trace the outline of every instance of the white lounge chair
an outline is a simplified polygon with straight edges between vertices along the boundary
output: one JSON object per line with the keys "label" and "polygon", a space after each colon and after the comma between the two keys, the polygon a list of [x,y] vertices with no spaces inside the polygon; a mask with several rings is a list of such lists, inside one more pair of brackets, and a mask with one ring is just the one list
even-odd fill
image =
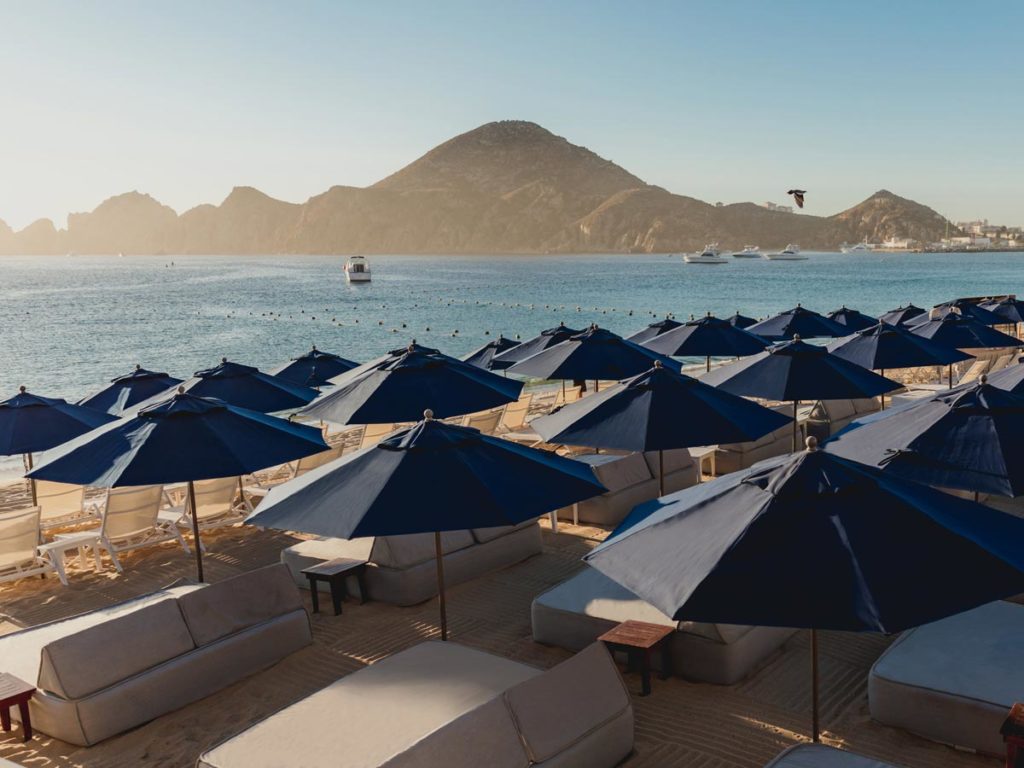
{"label": "white lounge chair", "polygon": [[12,581],[35,575],[45,575],[51,572],[56,573],[64,585],[68,584],[62,570],[56,567],[48,552],[39,550],[41,513],[38,506],[25,509],[0,513],[0,582]]}
{"label": "white lounge chair", "polygon": [[123,552],[170,541],[177,541],[187,555],[191,551],[176,523],[181,517],[181,510],[161,510],[164,493],[161,485],[113,488],[108,490],[100,528],[96,532],[58,534],[55,539],[69,545],[72,541],[93,540],[87,545],[101,548],[107,552],[118,572],[124,572],[117,554]]}
{"label": "white lounge chair", "polygon": [[501,408],[466,415],[463,419],[462,426],[473,428],[478,430],[484,434],[493,434],[497,428],[502,416],[502,410]]}
{"label": "white lounge chair", "polygon": [[36,480],[36,502],[41,511],[41,525],[43,530],[51,528],[73,525],[100,520],[100,510],[96,504],[87,504],[85,500],[85,486],[40,480]]}
{"label": "white lounge chair", "polygon": [[397,425],[393,423],[388,424],[370,424],[365,426],[364,430],[359,448],[363,449],[376,444],[382,440],[387,435],[396,430]]}
{"label": "white lounge chair", "polygon": [[503,410],[497,430],[498,434],[503,433],[516,432],[525,429],[527,418],[533,398],[532,393],[526,393],[521,395],[516,402],[507,404]]}
{"label": "white lounge chair", "polygon": [[[194,489],[199,527],[201,531],[232,525],[241,521],[253,510],[244,493],[240,494],[239,478],[234,477],[195,481]],[[192,531],[192,514],[188,506],[186,497],[185,505],[173,507],[163,513],[165,518],[177,512],[177,525],[189,531]]]}

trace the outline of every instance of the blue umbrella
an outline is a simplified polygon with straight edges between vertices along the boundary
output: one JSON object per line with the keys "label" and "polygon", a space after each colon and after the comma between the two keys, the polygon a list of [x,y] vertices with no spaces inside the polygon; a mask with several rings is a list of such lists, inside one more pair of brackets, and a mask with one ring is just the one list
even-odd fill
{"label": "blue umbrella", "polygon": [[[927,366],[947,366],[973,357],[958,350],[911,333],[905,327],[880,323],[828,345],[828,351],[833,355],[871,370],[879,370],[884,377],[886,369]],[[886,404],[882,394],[882,408]]]}
{"label": "blue umbrella", "polygon": [[629,341],[639,344],[643,344],[675,328],[680,327],[683,323],[667,316],[665,318],[650,324],[643,329],[625,338]]}
{"label": "blue umbrella", "polygon": [[318,389],[331,383],[331,379],[358,366],[358,364],[334,354],[322,351],[313,346],[310,351],[270,371],[269,374],[288,382],[296,385]]}
{"label": "blue umbrella", "polygon": [[1024,345],[1020,340],[996,330],[969,317],[952,312],[940,318],[929,319],[913,325],[909,329],[911,333],[957,349],[1016,347]]}
{"label": "blue umbrella", "polygon": [[879,321],[892,325],[904,325],[923,315],[927,316],[927,310],[910,303],[904,307],[899,307],[884,313],[879,317]]}
{"label": "blue umbrella", "polygon": [[808,451],[766,460],[751,467],[638,507],[613,535],[585,557],[588,563],[676,620],[811,628],[814,739],[818,737],[817,629],[892,633],[1024,591],[1024,520],[923,486],[841,457],[815,450],[816,442],[809,437]]}
{"label": "blue umbrella", "polygon": [[938,305],[934,308],[938,311],[939,318],[953,312],[957,312],[963,316],[968,317],[984,325],[991,326],[1004,324],[1004,320],[997,314],[983,307],[978,303],[963,299],[959,299]]}
{"label": "blue umbrella", "polygon": [[770,344],[763,339],[724,320],[716,318],[709,314],[705,317],[690,321],[643,344],[647,348],[658,353],[674,357],[706,357],[706,370],[710,371],[710,360],[712,356],[733,357],[743,357],[763,351]]}
{"label": "blue umbrella", "polygon": [[664,367],[656,361],[654,368],[603,391],[563,407],[553,414],[535,420],[530,424],[546,442],[636,451],[659,451],[659,493],[664,496],[663,450],[755,440],[781,427],[789,421],[788,417]]}
{"label": "blue umbrella", "polygon": [[537,336],[523,342],[514,348],[495,356],[496,362],[505,366],[506,368],[584,331],[572,329],[561,323],[557,326],[543,331]]}
{"label": "blue umbrella", "polygon": [[755,396],[772,400],[793,402],[793,450],[797,450],[797,407],[800,400],[816,400],[869,398],[901,388],[902,385],[878,375],[869,370],[831,354],[824,348],[796,340],[778,343],[762,352],[718,369],[706,375],[702,381],[736,395]]}
{"label": "blue umbrella", "polygon": [[850,309],[844,305],[839,309],[827,314],[827,318],[839,324],[845,328],[847,333],[859,331],[876,325],[879,321],[875,318],[871,317],[856,310]]}
{"label": "blue umbrella", "polygon": [[495,356],[519,346],[521,342],[505,338],[502,334],[496,339],[491,341],[464,357],[462,361],[486,370],[505,370],[514,363],[510,361],[499,362],[495,360]]}
{"label": "blue umbrella", "polygon": [[156,395],[166,393],[182,382],[166,373],[151,371],[137,365],[131,373],[112,379],[110,385],[80,400],[76,404],[118,416],[131,407]]}
{"label": "blue umbrella", "polygon": [[[114,420],[114,416],[85,406],[70,404],[63,399],[43,397],[29,393],[23,385],[18,394],[0,403],[0,455],[24,454],[29,470],[33,465],[32,453],[49,450],[95,428]],[[35,483],[31,481],[30,488],[33,506],[37,503]]]}
{"label": "blue umbrella", "polygon": [[342,424],[370,424],[415,421],[428,407],[441,419],[493,408],[516,400],[523,386],[521,382],[514,381],[443,354],[437,350],[419,346],[414,342],[406,348],[395,350],[387,355],[351,370],[333,380],[334,389],[300,411],[301,415]]}
{"label": "blue umbrella", "polygon": [[733,315],[726,319],[729,324],[742,329],[747,329],[759,322],[754,318],[743,316],[738,311]]}
{"label": "blue umbrella", "polygon": [[810,310],[804,308],[798,304],[795,308],[786,311],[748,327],[748,331],[771,341],[790,340],[798,336],[802,338],[838,337],[847,335],[849,331],[838,323]]}
{"label": "blue umbrella", "polygon": [[[219,399],[236,407],[268,413],[298,408],[308,403],[316,397],[317,391],[311,388],[294,384],[253,367],[231,362],[223,357],[221,364],[213,368],[199,371],[182,385],[185,392],[196,396]],[[137,408],[149,407],[163,400],[162,396],[158,395],[139,404]]]}
{"label": "blue umbrella", "polygon": [[661,361],[664,366],[678,371],[681,367],[680,363],[666,356],[658,354],[638,344],[628,341],[608,330],[592,326],[591,328],[520,362],[509,369],[509,373],[546,379],[581,380],[594,379],[617,380],[637,375],[649,369],[656,360]]}
{"label": "blue umbrella", "polygon": [[[139,410],[132,416],[117,420],[66,444],[51,458],[28,474],[29,478],[103,487],[154,485],[187,482],[190,508],[195,510],[194,481],[243,475],[328,450],[319,429],[234,406],[222,401],[183,392],[183,387],[170,398]],[[198,580],[203,581],[202,557],[197,515],[192,513]]]}
{"label": "blue umbrella", "polygon": [[482,434],[478,430],[436,422],[428,409],[425,420],[374,445],[313,470],[301,477],[274,488],[246,522],[254,525],[339,538],[428,533],[435,534],[442,639],[447,639],[442,554],[440,532],[518,524],[552,510],[602,493],[605,489],[594,478],[589,466],[555,455]]}
{"label": "blue umbrella", "polygon": [[1024,303],[1014,297],[1007,297],[998,301],[982,304],[983,308],[993,313],[1000,318],[1002,323],[1015,325],[1024,321]]}
{"label": "blue umbrella", "polygon": [[999,389],[1019,394],[1024,394],[1024,361],[1019,361],[1017,364],[1011,365],[1003,369],[991,374],[987,378],[989,384]]}
{"label": "blue umbrella", "polygon": [[861,425],[856,422],[827,444],[828,452],[881,468],[888,473],[934,486],[1013,497],[1024,494],[1024,445],[1019,438],[1024,432],[1024,396],[993,387],[983,375],[980,381],[893,412],[886,417]]}

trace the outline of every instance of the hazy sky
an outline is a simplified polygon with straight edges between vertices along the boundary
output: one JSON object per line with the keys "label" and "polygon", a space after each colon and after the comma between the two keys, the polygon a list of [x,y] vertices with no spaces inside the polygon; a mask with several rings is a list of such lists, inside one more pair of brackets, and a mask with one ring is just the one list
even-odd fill
{"label": "hazy sky", "polygon": [[108,196],[135,188],[181,211],[202,202],[218,202],[236,185],[253,185],[276,197],[299,202],[335,184],[369,185],[446,139],[496,118],[530,119],[665,188],[711,201],[783,201],[790,185],[809,189],[807,212],[831,215],[883,187],[926,203],[952,218],[987,217],[1000,223],[1024,223],[1024,53],[1024,2],[781,0],[678,2],[486,2],[482,0],[414,2],[152,2],[0,0],[0,217],[17,228],[46,215],[63,227],[67,212],[91,209]]}

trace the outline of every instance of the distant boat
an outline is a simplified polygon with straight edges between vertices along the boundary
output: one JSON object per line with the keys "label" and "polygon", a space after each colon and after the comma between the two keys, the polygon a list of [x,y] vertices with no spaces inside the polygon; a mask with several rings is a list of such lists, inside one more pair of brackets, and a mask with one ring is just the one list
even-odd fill
{"label": "distant boat", "polygon": [[865,241],[851,246],[845,243],[840,246],[840,251],[843,253],[870,253],[875,249]]}
{"label": "distant boat", "polygon": [[759,246],[753,245],[745,245],[742,251],[735,252],[732,254],[734,258],[759,258],[762,256]]}
{"label": "distant boat", "polygon": [[773,253],[765,253],[763,257],[768,260],[807,260],[808,257],[800,252],[800,246],[793,244],[789,244],[781,251]]}
{"label": "distant boat", "polygon": [[344,267],[347,279],[349,283],[362,283],[371,281],[371,272],[370,267],[366,259],[362,256],[353,256],[348,259]]}
{"label": "distant boat", "polygon": [[723,264],[728,263],[728,260],[720,255],[717,242],[705,246],[702,252],[684,255],[684,262],[691,264]]}

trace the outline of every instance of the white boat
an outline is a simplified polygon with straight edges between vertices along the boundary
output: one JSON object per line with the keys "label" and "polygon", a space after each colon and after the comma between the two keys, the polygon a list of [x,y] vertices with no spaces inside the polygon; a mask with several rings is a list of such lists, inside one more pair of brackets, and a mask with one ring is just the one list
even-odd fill
{"label": "white boat", "polygon": [[875,249],[865,241],[851,246],[845,243],[840,246],[841,253],[870,253]]}
{"label": "white boat", "polygon": [[720,255],[717,242],[705,246],[702,252],[684,255],[684,262],[692,264],[696,263],[701,264],[721,264],[728,263],[728,260]]}
{"label": "white boat", "polygon": [[745,245],[742,251],[735,252],[732,254],[734,258],[759,258],[762,256],[759,246],[753,245]]}
{"label": "white boat", "polygon": [[349,258],[344,267],[347,279],[349,283],[371,282],[371,272],[370,267],[364,256],[354,256]]}
{"label": "white boat", "polygon": [[782,251],[771,253],[766,253],[762,256],[768,260],[807,260],[808,257],[800,252],[799,246],[794,244],[789,244]]}

